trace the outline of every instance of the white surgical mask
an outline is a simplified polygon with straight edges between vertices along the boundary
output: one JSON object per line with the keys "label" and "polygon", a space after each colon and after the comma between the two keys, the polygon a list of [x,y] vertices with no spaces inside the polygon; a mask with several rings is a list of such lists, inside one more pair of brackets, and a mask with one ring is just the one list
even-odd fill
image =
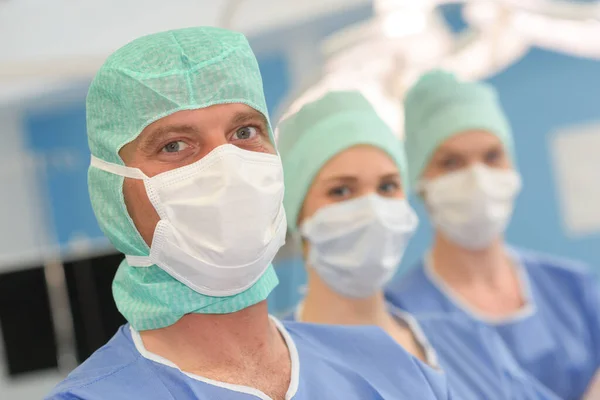
{"label": "white surgical mask", "polygon": [[109,163],[93,157],[91,166],[125,177],[143,180],[149,198],[160,218],[155,230],[148,257],[126,255],[129,265],[137,267],[146,267],[155,264],[175,278],[197,292],[210,296],[228,296],[242,292],[254,284],[266,270],[280,247],[284,244],[287,224],[282,203],[284,189],[282,168],[280,158],[276,155],[243,150],[230,144],[218,147],[195,163],[150,177],[138,169]]}
{"label": "white surgical mask", "polygon": [[457,244],[467,249],[474,250],[479,250],[488,246],[505,231],[513,211],[514,200],[521,189],[521,180],[519,174],[511,169],[503,169],[491,168],[480,163],[473,166],[451,173],[429,181],[422,182],[420,188],[424,194],[432,222],[444,235]]}
{"label": "white surgical mask", "polygon": [[302,236],[310,242],[309,263],[330,288],[343,295],[358,298],[368,297],[380,289],[392,278],[398,267],[406,247],[418,224],[418,218],[406,200],[386,198],[373,194],[323,207],[303,223],[299,230]]}

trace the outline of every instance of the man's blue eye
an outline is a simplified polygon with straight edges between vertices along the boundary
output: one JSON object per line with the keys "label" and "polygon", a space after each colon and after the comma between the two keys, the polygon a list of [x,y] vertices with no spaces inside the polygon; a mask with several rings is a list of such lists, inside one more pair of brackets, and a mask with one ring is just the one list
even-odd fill
{"label": "man's blue eye", "polygon": [[257,132],[258,133],[256,128],[255,127],[247,126],[248,127],[243,127],[237,130],[235,134],[236,139],[239,140],[246,140],[251,139],[256,136]]}
{"label": "man's blue eye", "polygon": [[168,153],[174,153],[179,152],[183,150],[189,146],[184,142],[182,141],[175,141],[169,143],[165,146],[163,147],[162,151]]}

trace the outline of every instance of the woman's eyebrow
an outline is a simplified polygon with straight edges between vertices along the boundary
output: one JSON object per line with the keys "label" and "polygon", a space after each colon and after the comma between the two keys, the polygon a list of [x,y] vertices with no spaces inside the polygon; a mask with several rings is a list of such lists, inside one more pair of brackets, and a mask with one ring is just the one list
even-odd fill
{"label": "woman's eyebrow", "polygon": [[352,176],[348,176],[338,175],[339,176],[335,176],[329,177],[324,179],[325,182],[330,182],[334,181],[347,182],[349,183],[354,182],[358,180],[356,177]]}
{"label": "woman's eyebrow", "polygon": [[394,172],[392,173],[388,173],[381,176],[380,175],[380,179],[398,179],[400,178],[400,174],[398,172]]}

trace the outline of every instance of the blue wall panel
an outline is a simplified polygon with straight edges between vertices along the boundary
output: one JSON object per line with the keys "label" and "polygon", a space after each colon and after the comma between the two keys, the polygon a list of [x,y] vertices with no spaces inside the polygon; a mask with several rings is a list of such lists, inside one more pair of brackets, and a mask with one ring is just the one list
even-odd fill
{"label": "blue wall panel", "polygon": [[59,245],[64,248],[74,237],[96,239],[104,237],[93,215],[87,188],[87,172],[90,156],[86,134],[85,110],[83,104],[78,104],[71,107],[44,111],[31,111],[26,114],[25,121],[26,142],[30,151],[34,152],[41,161],[39,173],[40,184],[46,195],[47,204],[45,208],[49,214],[49,220],[54,226],[50,227]]}
{"label": "blue wall panel", "polygon": [[[290,75],[288,66],[287,55],[281,52],[267,54],[261,55],[258,60],[261,73],[263,80],[263,85],[269,114],[273,114],[284,98],[291,89]],[[274,123],[277,121],[271,121]]]}

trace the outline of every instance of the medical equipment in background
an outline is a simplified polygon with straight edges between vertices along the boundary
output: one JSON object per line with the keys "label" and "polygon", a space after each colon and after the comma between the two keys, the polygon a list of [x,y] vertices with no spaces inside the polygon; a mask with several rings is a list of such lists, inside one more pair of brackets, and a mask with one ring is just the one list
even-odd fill
{"label": "medical equipment in background", "polygon": [[[298,109],[295,101],[302,103],[329,89],[350,89],[359,87],[373,101],[378,104],[384,117],[395,127],[400,126],[402,119],[395,101],[422,71],[438,66],[450,70],[463,79],[483,79],[507,67],[522,57],[532,45],[586,58],[600,59],[600,29],[600,1],[547,0],[373,0],[373,16],[369,19],[336,32],[324,41],[321,47],[325,63],[320,78],[309,86],[295,91],[281,109],[286,113],[288,108]],[[19,78],[46,78],[58,81],[89,78],[101,64],[105,56],[83,55],[44,61],[44,63],[1,63],[0,68],[0,80],[14,81]],[[440,6],[463,5],[463,16],[469,28],[457,35],[451,31],[439,12]],[[222,6],[219,19],[221,27],[232,28],[240,8],[253,0],[230,0]],[[385,104],[391,101],[394,105]]]}
{"label": "medical equipment in background", "polygon": [[[328,90],[359,89],[372,101],[384,119],[401,135],[403,117],[399,105],[405,91],[422,72],[437,67],[446,69],[467,80],[483,79],[500,71],[522,58],[533,45],[576,56],[600,59],[600,41],[594,39],[600,37],[600,2],[586,3],[558,0],[373,0],[374,15],[371,19],[344,29],[328,37],[321,46],[325,61],[321,77],[314,83],[291,95],[282,110],[283,117],[298,110],[302,105],[319,97]],[[468,27],[460,33],[453,33],[441,14],[439,7],[450,4],[462,5],[462,13]]]}

